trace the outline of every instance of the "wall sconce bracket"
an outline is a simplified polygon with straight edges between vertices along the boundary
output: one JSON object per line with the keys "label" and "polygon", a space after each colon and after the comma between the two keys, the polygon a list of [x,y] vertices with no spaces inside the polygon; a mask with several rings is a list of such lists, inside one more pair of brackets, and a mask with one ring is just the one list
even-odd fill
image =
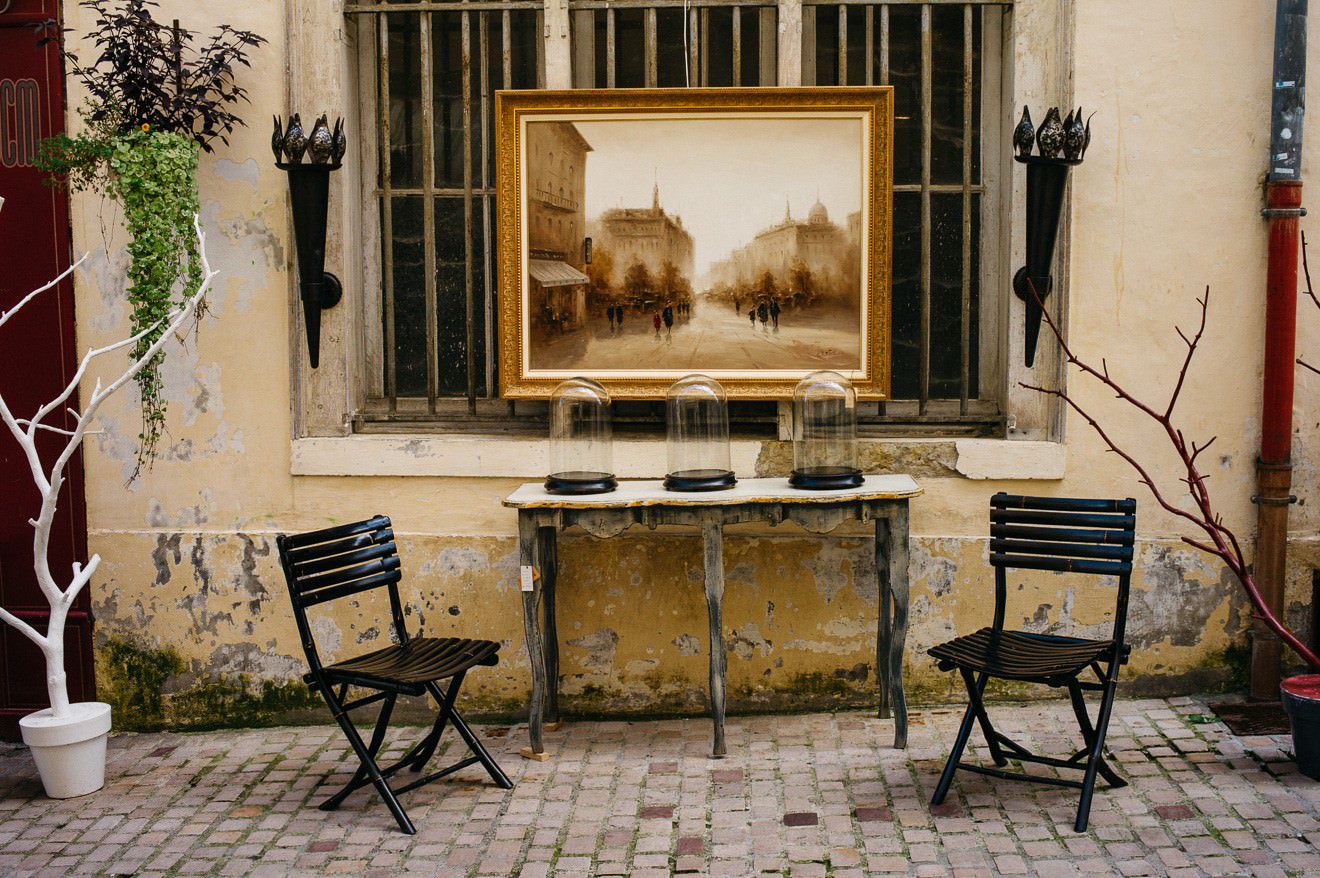
{"label": "wall sconce bracket", "polygon": [[341,302],[343,290],[342,284],[336,275],[329,272],[323,272],[323,279],[319,303],[322,310],[333,308]]}
{"label": "wall sconce bracket", "polygon": [[299,297],[302,307],[310,366],[315,370],[319,362],[321,311],[336,306],[342,298],[342,283],[336,276],[324,270],[327,230],[330,174],[339,168],[348,143],[341,118],[331,131],[325,115],[320,116],[309,133],[302,129],[299,113],[291,114],[286,128],[278,116],[274,116],[271,144],[277,167],[288,176],[297,262]]}
{"label": "wall sconce bracket", "polygon": [[1080,164],[1081,159],[1039,156],[1016,156],[1014,160],[1027,165],[1026,241],[1026,264],[1018,269],[1012,280],[1013,291],[1026,305],[1025,363],[1032,367],[1043,311],[1042,306],[1052,289],[1053,281],[1051,272],[1058,229],[1068,176],[1073,166]]}

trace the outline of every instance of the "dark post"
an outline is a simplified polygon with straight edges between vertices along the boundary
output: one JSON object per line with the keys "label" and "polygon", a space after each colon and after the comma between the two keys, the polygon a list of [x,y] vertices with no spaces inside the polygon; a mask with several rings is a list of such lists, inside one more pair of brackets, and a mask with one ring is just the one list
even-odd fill
{"label": "dark post", "polygon": [[[1300,170],[1304,101],[1307,0],[1277,0],[1273,67],[1270,151],[1268,162],[1267,204],[1262,214],[1269,222],[1261,447],[1258,462],[1258,514],[1255,577],[1265,603],[1276,616],[1282,616],[1292,469],[1291,453],[1296,321],[1298,240],[1302,190]],[[1277,636],[1259,621],[1253,625],[1250,698],[1260,700],[1278,700],[1282,646]]]}

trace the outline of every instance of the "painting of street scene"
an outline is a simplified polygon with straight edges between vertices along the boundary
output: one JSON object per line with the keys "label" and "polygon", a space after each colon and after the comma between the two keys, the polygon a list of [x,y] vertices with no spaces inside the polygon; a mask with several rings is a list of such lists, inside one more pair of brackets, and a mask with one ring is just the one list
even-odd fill
{"label": "painting of street scene", "polygon": [[867,120],[855,114],[750,113],[677,118],[625,112],[527,119],[523,136],[523,324],[526,370],[537,375],[589,375],[603,379],[666,374],[674,378],[697,370],[721,378],[802,375],[825,368],[853,375],[865,369],[873,328],[869,282],[875,275],[868,261],[873,206],[868,176],[872,171]]}

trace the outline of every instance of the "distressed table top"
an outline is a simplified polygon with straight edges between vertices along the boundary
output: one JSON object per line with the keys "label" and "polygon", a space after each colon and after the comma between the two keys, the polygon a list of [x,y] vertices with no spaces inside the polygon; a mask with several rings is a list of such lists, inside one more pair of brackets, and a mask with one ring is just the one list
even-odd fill
{"label": "distressed table top", "polygon": [[629,508],[674,505],[687,507],[718,506],[784,502],[803,503],[835,503],[841,500],[891,500],[912,498],[922,494],[923,490],[910,476],[902,474],[866,475],[861,487],[833,490],[806,490],[790,487],[787,478],[740,478],[734,487],[722,491],[688,492],[666,490],[661,480],[621,480],[615,492],[587,495],[564,495],[547,492],[542,483],[525,483],[505,499],[502,505],[513,508],[594,509]]}

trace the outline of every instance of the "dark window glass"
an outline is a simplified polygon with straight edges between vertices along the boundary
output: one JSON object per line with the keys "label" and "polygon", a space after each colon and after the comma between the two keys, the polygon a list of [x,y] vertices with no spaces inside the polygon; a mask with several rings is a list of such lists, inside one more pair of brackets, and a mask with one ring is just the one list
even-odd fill
{"label": "dark window glass", "polygon": [[921,76],[921,12],[919,8],[891,6],[889,14],[889,83],[894,89],[894,185],[919,184],[922,176],[922,142],[923,126]]}
{"label": "dark window glass", "polygon": [[422,139],[420,25],[418,16],[406,14],[390,14],[388,18],[389,34],[390,161],[391,185],[395,187],[420,187],[422,183]]}
{"label": "dark window glass", "polygon": [[891,380],[891,395],[897,399],[912,399],[918,396],[919,347],[921,303],[920,263],[921,245],[921,222],[920,197],[919,193],[895,192],[894,196],[891,325],[892,329]]}
{"label": "dark window glass", "polygon": [[426,395],[426,326],[424,244],[422,208],[424,200],[418,196],[392,199],[393,253],[394,328],[398,392],[400,396]]}

